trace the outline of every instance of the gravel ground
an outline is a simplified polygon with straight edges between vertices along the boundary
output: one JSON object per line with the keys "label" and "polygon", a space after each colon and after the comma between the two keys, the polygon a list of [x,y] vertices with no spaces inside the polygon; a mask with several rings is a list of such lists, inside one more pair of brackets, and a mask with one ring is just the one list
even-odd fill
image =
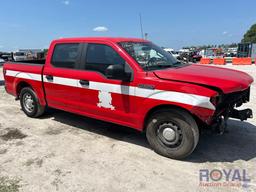
{"label": "gravel ground", "polygon": [[[232,120],[228,122],[229,133],[218,135],[208,133],[201,135],[198,146],[190,157],[182,161],[169,159],[156,154],[149,148],[144,135],[123,127],[87,118],[56,110],[51,110],[41,118],[37,119],[27,118],[22,111],[18,101],[14,101],[13,97],[5,93],[3,83],[2,70],[1,68],[0,85],[0,192],[5,191],[106,191],[114,192],[127,191],[211,191],[256,191],[256,118],[243,122]],[[247,186],[219,186],[205,187],[199,186],[199,169],[223,169],[227,170],[232,169],[246,170],[247,177],[251,179]],[[250,73],[256,80],[256,66],[230,66],[224,66],[240,70]],[[256,85],[254,82],[251,93],[251,102],[243,106],[253,108],[256,112]]]}

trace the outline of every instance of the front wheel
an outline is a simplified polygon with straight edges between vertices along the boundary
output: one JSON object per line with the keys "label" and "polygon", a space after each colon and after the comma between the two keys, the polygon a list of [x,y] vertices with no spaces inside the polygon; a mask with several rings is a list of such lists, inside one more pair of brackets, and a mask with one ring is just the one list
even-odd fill
{"label": "front wheel", "polygon": [[195,121],[191,115],[187,112],[182,110],[176,109],[169,109],[157,111],[153,113],[148,122],[146,129],[146,136],[149,143],[153,150],[158,153],[164,156],[174,159],[181,159],[186,157],[193,152],[198,142],[199,138],[199,132],[198,127]]}
{"label": "front wheel", "polygon": [[23,111],[27,116],[32,117],[37,117],[41,116],[44,112],[45,111],[45,107],[41,105],[40,104],[38,98],[36,94],[33,90],[33,89],[29,87],[26,87],[22,89],[20,93],[20,104]]}

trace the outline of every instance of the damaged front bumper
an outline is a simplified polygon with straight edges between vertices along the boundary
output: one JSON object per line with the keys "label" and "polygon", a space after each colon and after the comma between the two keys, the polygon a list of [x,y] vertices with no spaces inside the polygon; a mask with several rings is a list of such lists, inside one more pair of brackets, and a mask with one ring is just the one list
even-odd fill
{"label": "damaged front bumper", "polygon": [[246,90],[229,94],[225,95],[223,95],[221,100],[219,104],[217,105],[215,113],[213,118],[212,129],[213,129],[222,135],[225,131],[227,126],[227,122],[228,118],[234,118],[243,121],[247,120],[249,118],[253,118],[253,114],[252,110],[248,108],[246,109],[240,110],[236,109],[236,108],[241,106],[244,102],[245,103],[249,102],[250,98],[250,88],[246,89]]}
{"label": "damaged front bumper", "polygon": [[253,113],[251,109],[247,109],[241,110],[233,109],[233,111],[227,116],[218,116],[215,120],[211,127],[213,131],[219,133],[217,134],[222,134],[227,131],[227,122],[228,118],[240,119],[238,120],[244,121],[248,119],[249,118],[253,118]]}
{"label": "damaged front bumper", "polygon": [[232,113],[230,115],[231,118],[240,119],[238,120],[244,121],[248,119],[249,118],[253,118],[253,114],[252,110],[248,108],[249,109],[239,110],[233,109]]}

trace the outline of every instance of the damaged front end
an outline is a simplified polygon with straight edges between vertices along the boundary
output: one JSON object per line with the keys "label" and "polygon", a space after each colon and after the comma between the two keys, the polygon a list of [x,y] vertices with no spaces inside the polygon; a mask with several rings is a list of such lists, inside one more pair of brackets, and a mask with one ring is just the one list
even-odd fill
{"label": "damaged front end", "polygon": [[253,117],[253,113],[251,109],[245,109],[241,110],[235,109],[241,106],[245,103],[249,102],[250,98],[250,86],[249,88],[243,91],[236,92],[227,94],[223,94],[219,96],[216,99],[216,101],[214,101],[216,106],[216,110],[212,120],[212,125],[211,127],[220,134],[223,134],[225,131],[227,126],[227,122],[228,118],[234,118],[243,121]]}

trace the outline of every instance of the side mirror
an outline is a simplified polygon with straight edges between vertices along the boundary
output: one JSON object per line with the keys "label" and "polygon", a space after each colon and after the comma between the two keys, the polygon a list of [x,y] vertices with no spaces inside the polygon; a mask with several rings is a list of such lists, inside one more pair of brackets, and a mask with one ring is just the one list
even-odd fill
{"label": "side mirror", "polygon": [[105,73],[107,78],[112,79],[120,80],[125,81],[130,81],[131,79],[131,73],[129,73],[125,72],[124,67],[124,65],[109,65],[107,68]]}

